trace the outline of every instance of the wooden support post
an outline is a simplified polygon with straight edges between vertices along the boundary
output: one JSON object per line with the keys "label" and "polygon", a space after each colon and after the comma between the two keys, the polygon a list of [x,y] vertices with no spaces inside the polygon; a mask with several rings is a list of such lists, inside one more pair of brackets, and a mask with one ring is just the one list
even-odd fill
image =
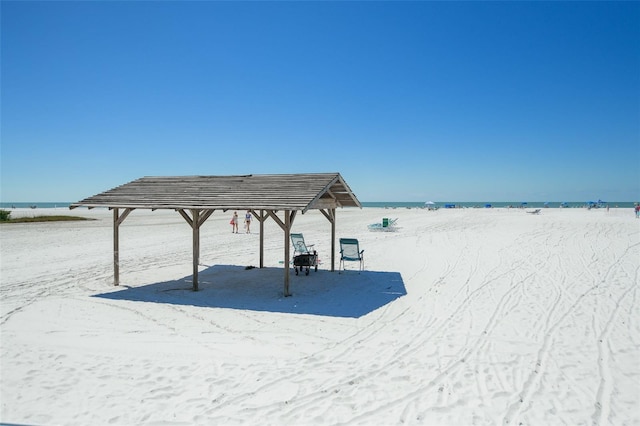
{"label": "wooden support post", "polygon": [[267,214],[283,229],[284,233],[284,297],[292,296],[289,290],[289,278],[290,246],[290,230],[296,215],[297,211],[285,210],[285,217],[284,222],[279,218],[274,210],[267,210]]}
{"label": "wooden support post", "polygon": [[119,210],[118,208],[113,208],[113,232],[114,230],[113,239],[113,246],[114,276],[114,285],[119,287],[119,226],[118,222]]}
{"label": "wooden support post", "polygon": [[336,227],[335,229],[336,208],[331,208],[326,211],[320,208],[320,212],[330,221],[331,225],[331,272],[335,271],[335,235]]}
{"label": "wooden support post", "polygon": [[259,242],[259,267],[264,269],[264,222],[268,216],[264,210],[260,210],[258,214],[255,210],[251,210],[253,217],[258,220],[260,224],[260,228],[259,233],[260,233]]}
{"label": "wooden support post", "polygon": [[289,289],[289,284],[290,270],[289,266],[290,258],[290,232],[291,224],[290,213],[287,209],[285,212],[284,235],[284,274],[284,297],[292,296]]}
{"label": "wooden support post", "polygon": [[331,208],[330,211],[331,219],[332,217],[331,224],[331,272],[335,272],[335,262],[336,248],[335,244],[336,236],[336,208]]}
{"label": "wooden support post", "polygon": [[193,291],[198,291],[199,288],[198,283],[198,271],[200,251],[200,228],[205,221],[210,217],[214,210],[206,210],[202,212],[198,209],[192,209],[191,212],[192,218],[182,209],[177,210],[188,224],[192,227],[193,243]]}
{"label": "wooden support post", "polygon": [[266,218],[265,215],[264,210],[260,210],[259,220],[260,226],[260,239],[259,243],[260,245],[259,262],[259,266],[260,268],[264,268],[264,223]]}
{"label": "wooden support post", "polygon": [[114,250],[113,254],[114,264],[114,285],[117,286],[119,285],[119,225],[123,222],[133,209],[131,208],[126,208],[121,217],[119,214],[119,209],[114,207],[113,212],[113,246]]}
{"label": "wooden support post", "polygon": [[198,291],[198,270],[200,250],[200,233],[199,235],[200,226],[199,217],[200,211],[196,209],[191,210],[192,214],[192,218],[193,224],[192,228],[193,232],[193,291]]}

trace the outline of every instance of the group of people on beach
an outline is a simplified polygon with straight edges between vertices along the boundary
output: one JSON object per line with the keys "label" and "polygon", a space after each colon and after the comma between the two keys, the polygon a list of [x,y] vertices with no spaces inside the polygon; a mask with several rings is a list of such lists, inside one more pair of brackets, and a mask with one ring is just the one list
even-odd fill
{"label": "group of people on beach", "polygon": [[[239,219],[237,211],[235,211],[231,219],[230,223],[232,226],[232,233],[238,233],[239,223]],[[245,215],[245,231],[248,235],[250,232],[250,225],[252,220],[252,216],[250,210],[247,210],[246,214]]]}

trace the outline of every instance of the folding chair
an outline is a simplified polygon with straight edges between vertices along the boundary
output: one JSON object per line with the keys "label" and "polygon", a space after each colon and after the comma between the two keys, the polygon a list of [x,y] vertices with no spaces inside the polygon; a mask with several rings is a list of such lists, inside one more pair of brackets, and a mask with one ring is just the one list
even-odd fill
{"label": "folding chair", "polygon": [[296,275],[303,270],[303,267],[306,267],[306,275],[308,275],[311,267],[314,267],[316,272],[318,269],[318,259],[317,252],[312,249],[314,245],[307,245],[304,240],[303,234],[299,233],[292,233],[290,236],[294,249],[294,255],[293,262]]}
{"label": "folding chair", "polygon": [[340,256],[340,265],[339,269],[345,270],[345,262],[350,261],[355,261],[359,262],[359,271],[364,270],[364,259],[363,254],[364,250],[359,250],[359,243],[357,239],[349,238],[340,238]]}

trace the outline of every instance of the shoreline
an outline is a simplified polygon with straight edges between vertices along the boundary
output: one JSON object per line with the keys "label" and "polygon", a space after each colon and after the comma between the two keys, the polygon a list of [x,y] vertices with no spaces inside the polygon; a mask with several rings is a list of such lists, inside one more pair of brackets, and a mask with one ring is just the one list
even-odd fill
{"label": "shoreline", "polygon": [[[381,208],[398,209],[402,208],[415,209],[423,209],[444,208],[448,205],[455,206],[455,208],[559,208],[587,208],[591,205],[594,208],[606,208],[607,204],[610,208],[633,208],[639,201],[625,201],[603,202],[599,204],[596,202],[583,202],[579,201],[561,202],[549,202],[537,201],[524,203],[512,201],[455,201],[437,202],[430,204],[421,201],[411,202],[379,202],[361,202],[363,208]],[[48,208],[69,208],[72,202],[0,202],[0,209],[8,210],[29,209],[34,210]]]}
{"label": "shoreline", "polygon": [[[566,210],[607,211],[607,207],[592,207],[584,206],[562,207],[538,206],[534,205],[528,206],[493,206],[489,207],[476,205],[470,206],[456,205],[456,207],[447,208],[441,205],[437,208],[397,206],[363,206],[361,209],[356,207],[340,207],[335,210],[339,212],[351,210],[371,211],[369,210],[400,211],[407,210],[428,212],[441,211],[470,210],[479,211],[504,210],[523,211],[540,209],[541,212],[547,211]],[[75,215],[81,212],[112,211],[105,207],[98,207],[90,209],[82,207],[71,209],[67,206],[58,206],[56,207],[45,207],[31,208],[27,207],[1,208],[1,210],[7,210],[12,214],[16,213],[20,215],[29,214],[35,215],[56,213],[57,214],[64,212],[69,215]],[[608,210],[634,210],[634,202],[629,206],[610,206]],[[158,209],[154,211],[174,211],[174,209]],[[152,209],[134,209],[134,211],[143,211]],[[216,210],[217,213],[222,210]]]}

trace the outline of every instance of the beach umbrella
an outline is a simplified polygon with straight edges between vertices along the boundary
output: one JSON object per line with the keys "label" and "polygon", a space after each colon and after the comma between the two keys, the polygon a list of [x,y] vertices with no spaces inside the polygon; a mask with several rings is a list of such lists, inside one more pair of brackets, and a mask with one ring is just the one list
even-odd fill
{"label": "beach umbrella", "polygon": [[427,205],[434,205],[436,204],[432,201],[428,201],[424,204]]}

